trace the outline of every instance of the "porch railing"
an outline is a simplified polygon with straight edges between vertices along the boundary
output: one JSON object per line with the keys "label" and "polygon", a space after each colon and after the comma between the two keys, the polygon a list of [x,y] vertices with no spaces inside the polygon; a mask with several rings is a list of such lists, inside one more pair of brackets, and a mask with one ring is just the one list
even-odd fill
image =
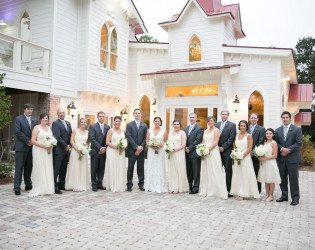
{"label": "porch railing", "polygon": [[13,70],[17,72],[21,72],[26,73],[48,77],[50,76],[50,58],[51,50],[49,49],[21,39],[4,34],[0,32],[0,69],[4,69]]}

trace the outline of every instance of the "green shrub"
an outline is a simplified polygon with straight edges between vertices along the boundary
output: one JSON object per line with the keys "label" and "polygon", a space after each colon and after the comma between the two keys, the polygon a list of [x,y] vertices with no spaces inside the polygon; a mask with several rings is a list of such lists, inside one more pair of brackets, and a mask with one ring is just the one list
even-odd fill
{"label": "green shrub", "polygon": [[13,160],[12,160],[8,163],[0,163],[0,179],[3,179],[9,176],[12,176],[13,166]]}
{"label": "green shrub", "polygon": [[311,140],[310,141],[311,137],[310,135],[303,135],[303,143],[301,149],[301,153],[302,159],[301,163],[305,166],[314,166],[314,162],[315,150],[313,146],[313,144]]}

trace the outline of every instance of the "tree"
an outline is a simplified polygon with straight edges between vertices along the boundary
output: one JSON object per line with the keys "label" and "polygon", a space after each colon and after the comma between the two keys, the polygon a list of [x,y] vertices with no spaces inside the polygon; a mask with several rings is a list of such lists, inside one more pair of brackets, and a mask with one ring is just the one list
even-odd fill
{"label": "tree", "polygon": [[3,78],[4,80],[5,72],[4,74],[0,74],[0,130],[7,126],[12,122],[12,118],[10,114],[10,108],[12,105],[11,100],[11,96],[7,95],[5,89],[5,87],[1,85],[3,82]]}
{"label": "tree", "polygon": [[147,42],[158,43],[158,40],[152,36],[147,35],[143,35],[137,40],[140,42]]}

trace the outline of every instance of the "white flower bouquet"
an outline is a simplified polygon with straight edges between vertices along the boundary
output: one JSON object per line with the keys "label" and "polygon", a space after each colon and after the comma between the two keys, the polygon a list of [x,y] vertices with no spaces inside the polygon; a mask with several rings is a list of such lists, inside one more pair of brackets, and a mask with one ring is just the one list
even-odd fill
{"label": "white flower bouquet", "polygon": [[243,151],[239,150],[241,149],[235,148],[236,149],[232,150],[230,157],[231,158],[234,160],[237,160],[238,164],[239,165],[240,165],[240,161],[243,159],[244,155]]}
{"label": "white flower bouquet", "polygon": [[[127,140],[128,139],[122,138],[118,139],[117,138],[116,145],[117,149],[121,149],[126,148],[128,143]],[[119,155],[122,155],[122,153],[120,150]]]}
{"label": "white flower bouquet", "polygon": [[[148,142],[148,145],[152,147],[157,147],[159,150],[159,147],[163,142],[161,139],[153,137],[154,138],[150,138]],[[156,149],[155,154],[158,154],[158,150],[157,151]]]}
{"label": "white flower bouquet", "polygon": [[[266,153],[266,148],[262,145],[258,145],[260,146],[255,147],[253,151],[254,156],[258,158],[259,157],[265,157]],[[259,163],[261,167],[262,162],[261,164],[261,161]]]}
{"label": "white flower bouquet", "polygon": [[[48,136],[48,138],[47,136],[43,142],[43,145],[48,148],[54,146],[58,145],[57,144],[57,141],[55,137],[51,136]],[[48,152],[49,155],[51,152]]]}
{"label": "white flower bouquet", "polygon": [[163,147],[164,150],[166,154],[168,154],[168,159],[171,159],[170,154],[168,153],[173,152],[175,151],[175,144],[171,142],[165,142],[165,143]]}
{"label": "white flower bouquet", "polygon": [[78,159],[81,160],[82,160],[82,159],[84,155],[89,155],[87,154],[91,151],[90,150],[88,145],[84,143],[85,144],[79,144],[78,146],[78,150],[80,155]]}
{"label": "white flower bouquet", "polygon": [[196,146],[196,152],[200,157],[201,155],[201,160],[204,160],[204,156],[210,155],[209,154],[210,152],[208,146],[205,144],[199,144],[197,145]]}

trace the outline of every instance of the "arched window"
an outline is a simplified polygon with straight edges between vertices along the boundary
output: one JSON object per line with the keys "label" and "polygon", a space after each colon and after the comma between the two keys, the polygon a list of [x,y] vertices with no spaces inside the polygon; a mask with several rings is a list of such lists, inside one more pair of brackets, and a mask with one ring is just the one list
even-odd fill
{"label": "arched window", "polygon": [[258,124],[262,126],[263,126],[264,122],[264,99],[260,92],[256,90],[250,95],[248,102],[248,121],[252,113],[256,113],[257,114],[259,119]]}
{"label": "arched window", "polygon": [[[19,35],[21,39],[30,42],[31,40],[31,23],[29,14],[25,11],[21,19],[20,24],[20,30]],[[21,58],[22,62],[29,62],[31,59],[31,48],[24,45],[22,45],[21,48]]]}
{"label": "arched window", "polygon": [[150,125],[150,103],[149,98],[145,95],[141,98],[139,107],[141,111],[141,120],[145,123],[146,123],[149,129]]}
{"label": "arched window", "polygon": [[194,34],[191,40],[190,39],[189,50],[189,62],[201,61],[201,43],[199,38],[195,35]]}
{"label": "arched window", "polygon": [[118,45],[117,38],[117,32],[115,27],[112,22],[108,21],[103,24],[101,32],[101,36],[100,57],[100,65],[101,67],[115,71],[117,70],[117,43]]}

